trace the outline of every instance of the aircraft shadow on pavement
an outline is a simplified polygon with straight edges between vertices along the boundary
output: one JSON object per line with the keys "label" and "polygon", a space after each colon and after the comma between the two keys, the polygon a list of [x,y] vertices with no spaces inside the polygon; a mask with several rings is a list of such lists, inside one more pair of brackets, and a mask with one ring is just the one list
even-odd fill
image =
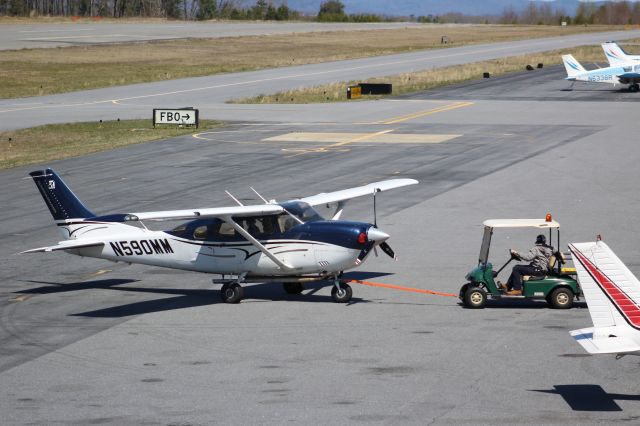
{"label": "aircraft shadow on pavement", "polygon": [[616,400],[636,401],[640,401],[640,395],[631,395],[608,393],[599,385],[587,384],[577,384],[573,385],[554,385],[554,390],[533,390],[531,391],[560,395],[574,411],[608,412],[615,411],[623,411],[621,407],[616,403]]}
{"label": "aircraft shadow on pavement", "polygon": [[[39,287],[20,291],[21,294],[50,294],[95,289],[102,289],[129,292],[176,295],[176,297],[164,298],[142,301],[95,310],[72,314],[74,316],[116,318],[170,310],[181,309],[223,303],[220,297],[218,288],[208,289],[186,289],[143,287],[118,287],[121,285],[134,283],[140,281],[131,279],[103,279],[99,280],[66,283],[39,281],[27,281],[34,283],[47,285]],[[285,293],[280,283],[268,283],[246,284],[245,289],[245,299],[268,301],[286,301],[334,303],[330,294],[317,294],[317,292],[333,285],[331,281],[321,281],[306,284],[304,294],[296,295],[290,295]],[[363,272],[346,274],[343,279],[355,279],[362,280],[387,275],[389,273]],[[355,297],[346,305],[358,303],[368,303],[363,299]]]}
{"label": "aircraft shadow on pavement", "polygon": [[86,281],[71,283],[66,283],[30,280],[24,282],[39,284],[46,284],[43,286],[26,290],[17,291],[16,293],[25,294],[47,294],[77,291],[91,289],[109,289],[115,286],[137,282],[139,280],[127,279],[99,279],[101,280]]}

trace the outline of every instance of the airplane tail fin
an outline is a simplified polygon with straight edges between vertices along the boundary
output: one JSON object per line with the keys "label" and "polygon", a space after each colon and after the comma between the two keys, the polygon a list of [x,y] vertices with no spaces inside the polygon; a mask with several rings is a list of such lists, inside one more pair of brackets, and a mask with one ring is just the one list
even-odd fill
{"label": "airplane tail fin", "polygon": [[569,248],[573,256],[581,289],[585,297],[594,327],[569,332],[589,353],[600,354],[617,354],[640,351],[640,282],[626,266],[604,242],[599,242],[570,244]]}
{"label": "airplane tail fin", "polygon": [[619,66],[627,63],[631,61],[627,54],[617,43],[613,42],[606,42],[601,45],[603,49],[610,66]]}
{"label": "airplane tail fin", "polygon": [[580,74],[587,71],[572,55],[568,54],[569,55],[562,55],[563,62],[568,76],[570,78]]}
{"label": "airplane tail fin", "polygon": [[43,170],[34,171],[29,174],[33,179],[55,221],[65,221],[69,219],[83,219],[95,216],[77,197],[57,174],[51,168]]}

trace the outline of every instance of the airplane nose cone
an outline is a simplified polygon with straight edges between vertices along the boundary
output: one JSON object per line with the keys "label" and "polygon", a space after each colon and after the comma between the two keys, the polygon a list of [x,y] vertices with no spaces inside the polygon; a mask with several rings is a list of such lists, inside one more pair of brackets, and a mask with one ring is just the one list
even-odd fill
{"label": "airplane nose cone", "polygon": [[375,227],[371,227],[367,232],[367,237],[369,241],[373,241],[379,243],[386,241],[386,240],[391,236]]}

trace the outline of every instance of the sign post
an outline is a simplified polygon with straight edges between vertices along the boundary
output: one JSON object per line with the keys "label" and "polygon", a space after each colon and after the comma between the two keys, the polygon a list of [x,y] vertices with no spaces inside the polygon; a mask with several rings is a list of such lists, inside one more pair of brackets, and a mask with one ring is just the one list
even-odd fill
{"label": "sign post", "polygon": [[181,125],[194,125],[198,129],[199,121],[199,110],[191,108],[182,108],[180,109],[153,109],[153,124],[154,128],[158,124]]}

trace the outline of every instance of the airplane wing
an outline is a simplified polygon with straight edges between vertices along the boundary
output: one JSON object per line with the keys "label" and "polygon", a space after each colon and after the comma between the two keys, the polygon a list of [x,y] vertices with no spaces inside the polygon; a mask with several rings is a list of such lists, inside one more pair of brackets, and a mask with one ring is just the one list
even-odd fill
{"label": "airplane wing", "polygon": [[130,221],[145,220],[167,220],[188,219],[214,217],[243,216],[276,215],[284,211],[281,206],[272,204],[263,204],[261,205],[253,205],[212,208],[178,210],[134,213],[125,214],[126,220]]}
{"label": "airplane wing", "polygon": [[619,354],[640,351],[640,282],[626,266],[603,241],[584,243],[573,243],[569,245],[577,272],[577,277],[586,301],[594,327],[570,331],[571,336],[587,351],[594,354],[615,353]]}
{"label": "airplane wing", "polygon": [[354,198],[367,195],[372,195],[374,191],[378,192],[416,184],[419,182],[413,179],[393,179],[373,183],[358,187],[327,193],[321,193],[313,196],[302,198],[299,200],[312,206],[331,203],[340,202]]}
{"label": "airplane wing", "polygon": [[101,241],[93,240],[89,241],[85,240],[65,240],[53,246],[49,246],[32,249],[21,252],[20,254],[34,253],[39,252],[48,252],[62,250],[66,250],[82,248],[103,246],[105,242]]}

